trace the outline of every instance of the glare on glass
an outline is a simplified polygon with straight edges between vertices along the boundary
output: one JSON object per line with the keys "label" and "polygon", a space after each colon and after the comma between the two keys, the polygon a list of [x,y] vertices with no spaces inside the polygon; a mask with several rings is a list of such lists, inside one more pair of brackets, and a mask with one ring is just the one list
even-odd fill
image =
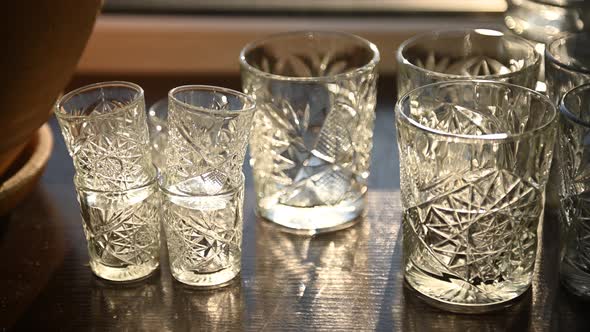
{"label": "glare on glass", "polygon": [[472,30],[461,30],[435,31],[415,36],[402,43],[397,52],[398,75],[397,80],[397,92],[400,97],[414,88],[439,81],[460,80],[471,78],[501,81],[532,88],[536,85],[541,59],[540,55],[535,50],[534,45],[522,38],[517,36],[506,35],[499,31],[487,29],[476,29]]}
{"label": "glare on glass", "polygon": [[162,167],[165,161],[166,157],[164,153],[168,139],[168,126],[167,122],[168,112],[168,102],[167,98],[159,100],[149,108],[147,118],[151,148],[152,160],[155,166],[159,169]]}
{"label": "glare on glass", "polygon": [[590,161],[588,157],[590,152],[590,83],[575,88],[566,93],[561,100],[560,107],[560,133],[558,141],[558,154],[560,162],[560,170],[561,179],[560,198],[561,206],[560,211],[561,233],[561,256],[560,279],[567,289],[576,294],[590,299]]}
{"label": "glare on glass", "polygon": [[531,40],[547,43],[554,39],[564,32],[572,32],[585,30],[590,20],[590,14],[588,5],[584,1],[574,0],[507,0],[507,8],[504,14],[504,21],[505,25],[511,32]]}
{"label": "glare on glass", "polygon": [[159,198],[157,191],[156,171],[151,162],[144,102],[142,89],[133,83],[123,82],[105,82],[82,87],[63,96],[56,104],[55,111],[68,149],[73,159],[76,173],[74,181],[81,209],[85,234],[87,239],[91,269],[97,276],[114,281],[127,281],[139,279],[149,275],[159,266],[159,218],[157,213],[159,206]]}
{"label": "glare on glass", "polygon": [[406,282],[431,304],[448,310],[460,312],[481,312],[502,307],[525,292],[530,286],[537,246],[537,228],[544,210],[544,190],[548,177],[556,131],[556,110],[548,98],[529,89],[505,83],[475,80],[442,82],[424,86],[410,92],[396,104],[396,120],[401,167],[400,172],[403,220],[404,273]]}
{"label": "glare on glass", "polygon": [[355,35],[331,32],[298,32],[275,35],[249,44],[242,51],[240,58],[243,90],[256,100],[257,106],[250,148],[257,201],[257,212],[263,217],[292,230],[308,233],[324,232],[350,226],[363,211],[369,171],[376,92],[375,86],[377,78],[376,66],[379,61],[379,53],[375,45]]}
{"label": "glare on glass", "polygon": [[162,214],[166,233],[171,271],[176,279],[186,284],[197,286],[217,286],[228,282],[240,272],[243,214],[243,201],[244,179],[242,168],[254,112],[254,101],[246,95],[229,89],[204,86],[181,86],[169,92],[168,139],[164,152],[166,158],[161,168],[162,178],[160,186],[163,193]]}

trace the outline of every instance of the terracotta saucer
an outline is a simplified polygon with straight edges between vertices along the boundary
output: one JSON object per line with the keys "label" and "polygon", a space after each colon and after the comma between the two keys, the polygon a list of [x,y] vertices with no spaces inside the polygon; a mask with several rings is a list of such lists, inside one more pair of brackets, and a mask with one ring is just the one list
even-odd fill
{"label": "terracotta saucer", "polygon": [[51,154],[53,146],[53,137],[51,129],[46,122],[34,135],[25,147],[21,154],[9,169],[6,174],[2,176],[0,187],[0,215],[4,215],[11,211],[23,198],[34,189],[43,172]]}

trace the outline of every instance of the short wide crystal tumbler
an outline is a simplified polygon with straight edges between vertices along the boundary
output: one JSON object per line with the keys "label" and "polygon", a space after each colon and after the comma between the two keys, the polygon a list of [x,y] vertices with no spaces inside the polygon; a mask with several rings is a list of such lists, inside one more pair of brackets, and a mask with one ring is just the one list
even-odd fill
{"label": "short wide crystal tumbler", "polygon": [[558,150],[557,154],[560,161],[561,184],[560,193],[561,205],[560,209],[561,237],[561,255],[560,278],[562,283],[567,289],[575,294],[590,299],[590,157],[590,105],[590,84],[585,84],[571,90],[564,95],[560,104],[560,132],[558,140]]}
{"label": "short wide crystal tumbler", "polygon": [[162,213],[167,242],[171,272],[177,281],[194,286],[209,287],[223,285],[235,277],[240,271],[243,213],[244,178],[242,168],[251,127],[255,106],[253,99],[242,93],[224,88],[201,86],[181,86],[169,92],[168,139],[164,152],[166,158],[161,168],[162,178],[160,185],[163,194]]}
{"label": "short wide crystal tumbler", "polygon": [[91,270],[99,277],[115,281],[129,281],[143,278],[151,274],[159,265],[160,225],[158,213],[159,205],[159,196],[157,192],[157,172],[151,161],[143,91],[138,85],[126,82],[105,82],[82,87],[65,95],[57,102],[55,110],[66,144],[75,165],[75,184],[84,224],[84,229],[88,244]]}
{"label": "short wide crystal tumbler", "polygon": [[537,227],[544,213],[544,191],[548,176],[556,133],[556,109],[547,97],[526,88],[505,83],[475,80],[442,82],[424,86],[414,90],[397,102],[396,119],[401,168],[400,176],[403,213],[403,240],[404,274],[407,284],[429,303],[447,310],[468,313],[482,312],[504,307],[530,287],[537,247]]}
{"label": "short wide crystal tumbler", "polygon": [[519,85],[531,88],[535,88],[541,62],[541,56],[535,50],[534,45],[519,36],[507,35],[499,31],[487,29],[475,29],[471,30],[449,30],[435,31],[415,36],[402,43],[397,52],[397,61],[398,69],[397,84],[398,98],[417,87],[436,82],[452,80],[462,80],[471,78],[501,81]]}
{"label": "short wide crystal tumbler", "polygon": [[350,226],[363,211],[369,171],[376,92],[375,86],[377,78],[376,66],[379,60],[379,53],[375,45],[357,36],[332,32],[298,32],[275,35],[247,45],[240,55],[243,91],[256,99],[257,106],[250,146],[251,160],[257,197],[257,212],[261,216],[296,232],[315,233],[335,230]]}

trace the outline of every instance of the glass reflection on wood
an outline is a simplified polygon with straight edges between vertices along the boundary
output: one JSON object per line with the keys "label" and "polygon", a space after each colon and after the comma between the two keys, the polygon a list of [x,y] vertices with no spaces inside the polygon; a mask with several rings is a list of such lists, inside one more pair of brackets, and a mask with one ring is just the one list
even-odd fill
{"label": "glass reflection on wood", "polygon": [[352,330],[366,329],[371,319],[371,310],[365,310],[373,301],[369,291],[371,279],[362,272],[369,268],[368,241],[370,229],[370,222],[362,221],[349,229],[316,237],[307,237],[281,232],[276,226],[260,219],[256,228],[257,235],[256,244],[256,276],[254,288],[261,291],[251,314],[252,318],[262,317],[270,330],[281,327],[300,327],[310,328],[333,325],[346,326]]}
{"label": "glass reflection on wood", "polygon": [[172,329],[171,322],[161,319],[161,314],[162,302],[166,296],[159,278],[154,277],[138,283],[124,284],[117,284],[96,278],[92,278],[90,317],[108,317],[108,330],[118,331],[133,330],[151,330],[164,331]]}
{"label": "glass reflection on wood", "polygon": [[431,331],[490,331],[525,331],[529,330],[529,313],[531,309],[531,291],[527,292],[514,306],[499,311],[481,315],[468,315],[452,314],[430,306],[417,297],[416,293],[407,287],[403,287],[403,312],[401,326],[401,330],[409,332]]}
{"label": "glass reflection on wood", "polygon": [[242,287],[239,278],[235,278],[227,287],[210,290],[201,290],[175,282],[173,284],[172,290],[174,294],[174,306],[182,311],[173,315],[175,330],[198,330],[215,332],[218,331],[224,331],[243,330],[243,325],[244,319],[243,314],[245,305]]}

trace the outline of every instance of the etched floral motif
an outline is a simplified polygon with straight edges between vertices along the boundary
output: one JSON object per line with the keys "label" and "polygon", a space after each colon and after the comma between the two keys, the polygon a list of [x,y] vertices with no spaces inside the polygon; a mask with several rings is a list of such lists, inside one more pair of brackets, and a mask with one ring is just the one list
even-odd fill
{"label": "etched floral motif", "polygon": [[398,71],[397,80],[397,92],[400,97],[406,93],[418,87],[437,82],[462,79],[487,79],[512,83],[530,88],[535,88],[541,60],[533,45],[518,36],[510,36],[497,31],[476,29],[460,31],[437,31],[421,35],[406,41],[398,51],[397,56]]}

